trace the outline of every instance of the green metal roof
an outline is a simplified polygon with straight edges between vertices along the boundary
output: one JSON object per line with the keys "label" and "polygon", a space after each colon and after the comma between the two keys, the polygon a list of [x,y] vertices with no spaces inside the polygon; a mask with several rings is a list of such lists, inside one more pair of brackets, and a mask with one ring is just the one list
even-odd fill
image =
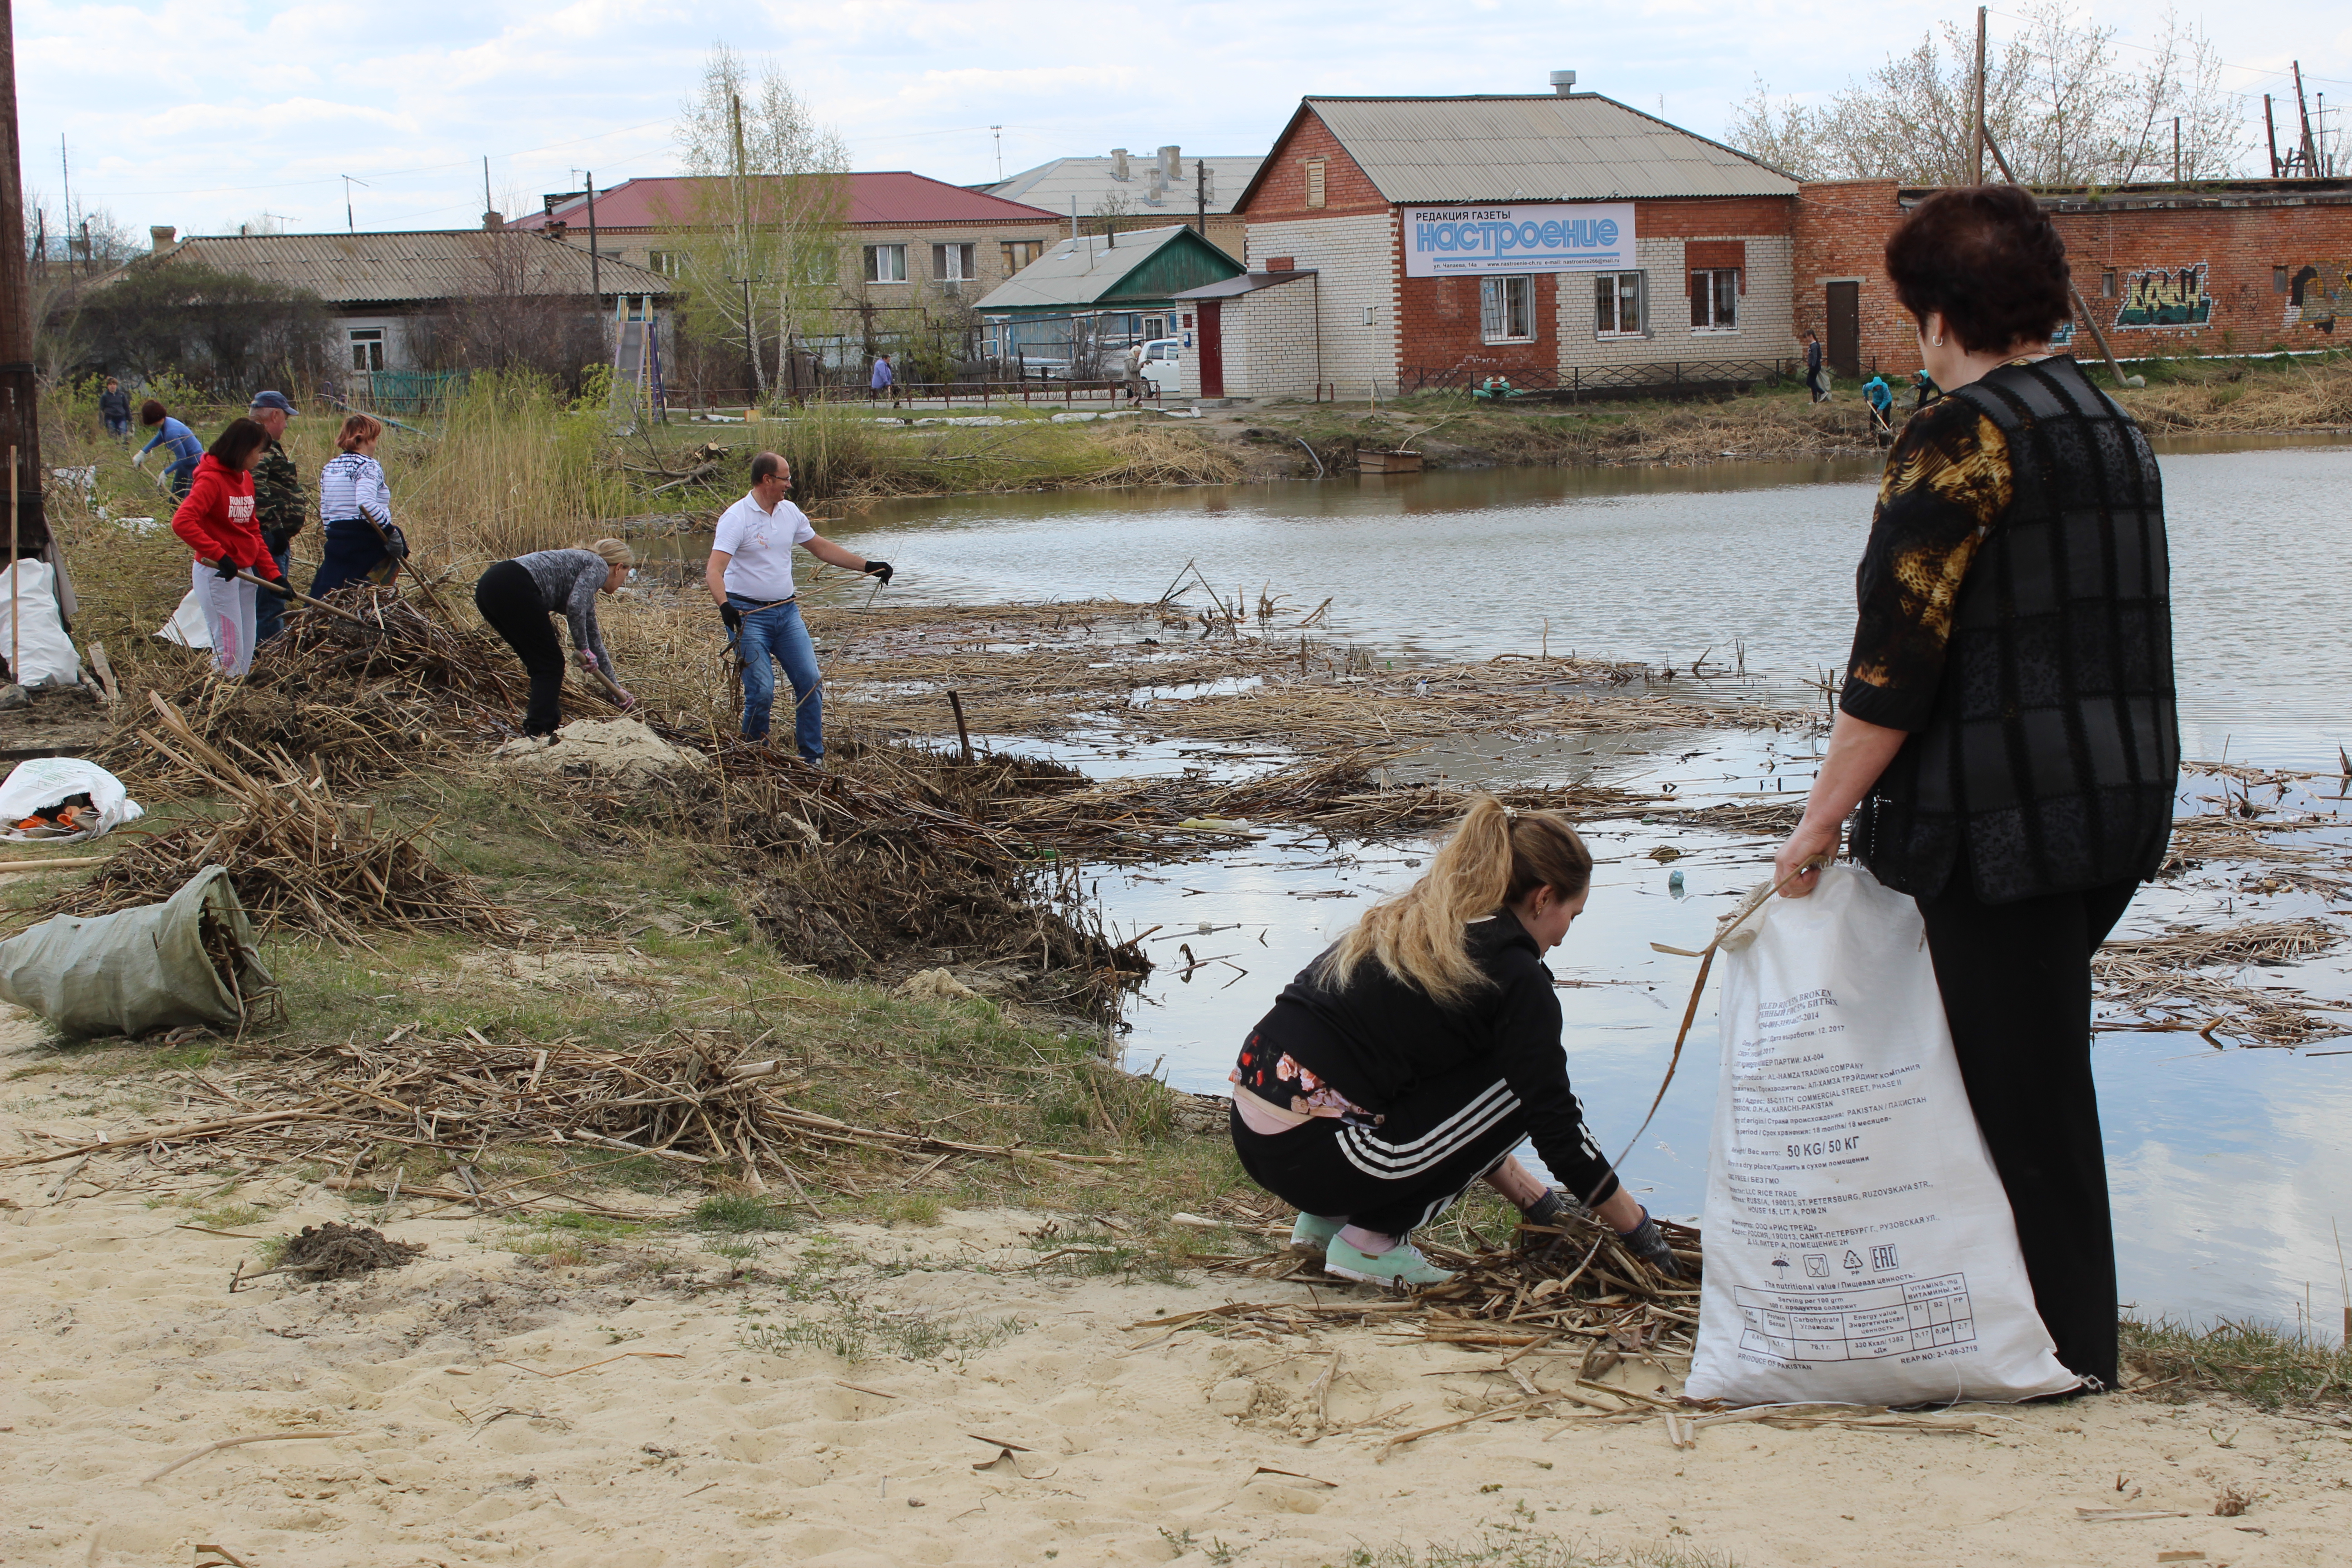
{"label": "green metal roof", "polygon": [[1126,232],[1116,237],[1090,236],[1056,240],[1044,256],[979,300],[978,310],[990,313],[1055,311],[1077,309],[1136,309],[1167,303],[1180,291],[1243,274],[1243,265],[1188,226],[1174,226]]}

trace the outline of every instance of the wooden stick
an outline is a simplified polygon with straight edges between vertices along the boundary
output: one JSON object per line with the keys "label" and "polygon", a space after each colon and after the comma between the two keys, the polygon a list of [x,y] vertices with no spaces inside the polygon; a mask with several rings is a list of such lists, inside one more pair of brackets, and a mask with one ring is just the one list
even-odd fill
{"label": "wooden stick", "polygon": [[350,1431],[293,1434],[268,1434],[218,1440],[201,1447],[142,1478],[140,1484],[149,1484],[209,1454],[230,1447],[268,1441],[331,1439],[357,1435]]}
{"label": "wooden stick", "polygon": [[93,640],[89,646],[89,659],[102,695],[108,702],[112,703],[121,700],[121,690],[113,672],[110,658],[101,642]]}
{"label": "wooden stick", "polygon": [[968,766],[973,763],[974,758],[960,695],[955,689],[950,689],[947,693],[954,717],[960,742],[962,762]]}
{"label": "wooden stick", "polygon": [[20,872],[84,868],[106,864],[112,858],[111,855],[46,860],[13,860],[0,861],[0,875]]}
{"label": "wooden stick", "polygon": [[337,607],[292,589],[290,585],[261,578],[239,567],[235,574],[237,578],[253,584],[261,588],[329,612],[367,628],[371,624],[357,614]]}
{"label": "wooden stick", "polygon": [[20,635],[18,608],[19,595],[19,574],[17,571],[19,517],[18,447],[12,445],[9,449],[9,547],[11,639],[8,673],[11,680],[21,684],[21,673],[18,668]]}

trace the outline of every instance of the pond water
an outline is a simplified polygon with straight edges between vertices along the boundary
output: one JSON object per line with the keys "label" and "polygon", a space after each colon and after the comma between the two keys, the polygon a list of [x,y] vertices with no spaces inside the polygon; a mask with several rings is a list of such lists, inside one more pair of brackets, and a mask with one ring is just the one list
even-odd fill
{"label": "pond water", "polygon": [[[1397,660],[1553,649],[1660,662],[1736,657],[1777,696],[1817,700],[1801,682],[1842,668],[1853,616],[1852,572],[1871,513],[1876,465],[1868,462],[1725,463],[1700,469],[1485,470],[1182,490],[1036,494],[889,505],[824,526],[856,549],[892,560],[904,591],[964,601],[1160,595],[1189,562],[1255,599],[1263,585],[1302,612],[1329,595],[1334,630]],[[2210,1050],[2193,1036],[2103,1032],[2095,1055],[2109,1150],[2125,1299],[2145,1313],[2294,1321],[2307,1289],[2326,1323],[2340,1305],[2333,1226],[2352,1218],[2352,1039],[2287,1050]],[[2331,770],[2352,729],[2341,686],[2352,665],[2352,444],[2176,443],[2164,456],[2185,748],[2189,755]],[[1348,845],[1280,833],[1191,865],[1101,873],[1102,901],[1123,930],[1161,927],[1146,943],[1160,967],[1133,1013],[1128,1063],[1202,1092],[1221,1092],[1238,1042],[1280,986],[1377,897],[1408,884],[1426,845]],[[1661,825],[1614,824],[1591,833],[1599,865],[1591,910],[1556,954],[1573,1077],[1607,1152],[1622,1148],[1656,1093],[1696,966],[1648,944],[1700,945],[1717,911],[1762,876],[1769,846]],[[1683,781],[1685,796],[1810,784],[1811,742],[1692,730],[1666,736],[1495,750],[1466,740],[1440,759],[1458,777]],[[1701,1203],[1717,1069],[1713,984],[1656,1121],[1624,1164],[1629,1184],[1660,1213],[1695,1216]],[[2151,934],[2169,921],[2288,917],[2321,908],[2289,899],[2254,910],[2222,889],[2147,889],[2124,929]],[[1171,747],[1135,748],[1120,762],[1080,738],[1055,746],[1001,741],[1104,769],[1177,772],[1186,760]],[[2323,997],[2352,996],[2341,958],[2300,965],[2281,977]],[[1679,897],[1649,849],[1681,848]]]}

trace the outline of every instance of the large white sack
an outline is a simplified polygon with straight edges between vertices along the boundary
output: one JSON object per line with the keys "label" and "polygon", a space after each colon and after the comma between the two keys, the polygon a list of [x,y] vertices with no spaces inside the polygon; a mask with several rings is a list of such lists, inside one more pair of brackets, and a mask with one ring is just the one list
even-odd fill
{"label": "large white sack", "polygon": [[[103,835],[144,815],[142,806],[129,799],[125,785],[114,775],[96,763],[74,757],[49,757],[26,760],[14,768],[0,785],[0,839],[68,844]],[[79,794],[88,794],[98,816],[94,829],[72,834],[27,834],[12,826]]]}
{"label": "large white sack", "polygon": [[15,673],[17,683],[29,686],[44,683],[78,684],[81,678],[79,660],[60,619],[55,591],[53,568],[46,562],[27,557],[16,561],[0,574],[0,658],[15,650]]}
{"label": "large white sack", "polygon": [[1727,955],[1721,1005],[1722,1058],[1704,1217],[1705,1258],[1701,1321],[1687,1394],[1742,1405],[1816,1400],[1903,1405],[1964,1399],[2015,1400],[2074,1387],[2033,1307],[2011,1210],[1969,1105],[1916,902],[1853,867],[1832,866],[1805,900],[1770,899],[1750,922],[1755,938]]}
{"label": "large white sack", "polygon": [[154,634],[158,638],[189,647],[208,649],[213,646],[209,619],[198,591],[192,587],[180,603],[170,620]]}

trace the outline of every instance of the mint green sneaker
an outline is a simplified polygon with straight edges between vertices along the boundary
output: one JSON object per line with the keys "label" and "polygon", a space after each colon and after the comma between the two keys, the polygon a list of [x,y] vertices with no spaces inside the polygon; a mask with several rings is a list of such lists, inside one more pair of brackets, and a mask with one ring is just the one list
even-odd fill
{"label": "mint green sneaker", "polygon": [[1379,1256],[1366,1254],[1334,1235],[1327,1246],[1324,1260],[1325,1270],[1337,1277],[1391,1289],[1432,1287],[1447,1283],[1456,1276],[1430,1263],[1408,1242]]}
{"label": "mint green sneaker", "polygon": [[1288,1243],[1289,1251],[1320,1259],[1328,1245],[1347,1222],[1342,1218],[1327,1218],[1301,1212],[1295,1223]]}

